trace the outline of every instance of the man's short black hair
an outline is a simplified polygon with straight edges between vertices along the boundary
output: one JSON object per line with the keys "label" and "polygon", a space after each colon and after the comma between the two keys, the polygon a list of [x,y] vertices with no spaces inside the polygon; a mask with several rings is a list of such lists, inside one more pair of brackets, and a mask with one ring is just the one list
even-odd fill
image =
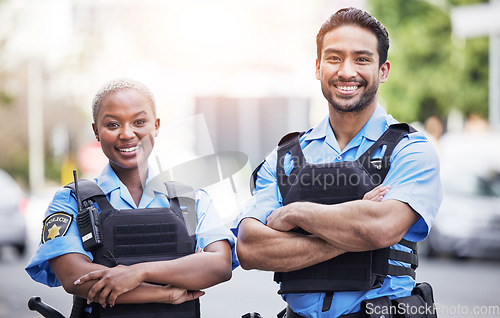
{"label": "man's short black hair", "polygon": [[386,61],[389,47],[389,37],[386,28],[375,18],[366,11],[356,8],[352,7],[341,9],[331,16],[321,27],[316,37],[317,51],[317,57],[320,61],[322,51],[323,41],[325,34],[338,27],[349,25],[354,25],[368,30],[375,34],[377,38],[378,44],[377,50],[379,55],[379,68]]}

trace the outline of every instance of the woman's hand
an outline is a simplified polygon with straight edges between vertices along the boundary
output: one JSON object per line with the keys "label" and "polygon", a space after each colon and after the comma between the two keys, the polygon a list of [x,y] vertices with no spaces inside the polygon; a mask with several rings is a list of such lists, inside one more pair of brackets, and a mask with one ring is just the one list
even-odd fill
{"label": "woman's hand", "polygon": [[377,202],[383,201],[382,200],[384,196],[384,195],[388,193],[390,187],[389,185],[385,186],[383,186],[379,185],[370,191],[366,193],[363,197],[363,200],[369,200]]}
{"label": "woman's hand", "polygon": [[167,285],[163,287],[167,292],[167,296],[165,300],[165,302],[171,304],[175,304],[175,305],[179,304],[196,299],[204,295],[206,293],[205,292],[197,290],[193,291],[188,291],[188,290],[169,285]]}
{"label": "woman's hand", "polygon": [[101,270],[93,271],[81,277],[74,282],[75,286],[89,281],[96,280],[95,284],[90,289],[87,296],[87,302],[90,303],[99,294],[98,301],[104,308],[107,305],[114,306],[117,297],[137,287],[143,282],[142,275],[136,266],[127,266],[119,265],[112,268]]}

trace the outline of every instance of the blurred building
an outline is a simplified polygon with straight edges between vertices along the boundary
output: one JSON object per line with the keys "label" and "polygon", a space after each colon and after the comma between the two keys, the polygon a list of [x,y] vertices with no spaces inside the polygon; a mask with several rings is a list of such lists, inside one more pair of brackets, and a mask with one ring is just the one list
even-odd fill
{"label": "blurred building", "polygon": [[[63,153],[72,151],[75,157],[80,147],[92,139],[90,105],[94,94],[104,82],[117,77],[131,77],[145,83],[155,94],[163,126],[201,111],[206,115],[216,149],[235,148],[251,155],[252,163],[263,158],[276,144],[280,136],[291,130],[304,129],[318,122],[326,113],[326,104],[314,75],[316,54],[315,37],[322,23],[341,6],[364,6],[365,0],[320,0],[309,2],[298,0],[253,1],[207,0],[5,0],[0,2],[1,71],[7,76],[0,77],[0,85],[14,96],[13,110],[7,114],[16,118],[0,131],[4,135],[18,136],[6,148],[19,150],[9,158],[24,156],[30,144],[39,146],[30,161],[64,162]],[[37,116],[27,116],[29,107],[40,109]],[[46,175],[41,166],[30,170],[40,176]],[[51,140],[65,140],[65,146],[51,144]],[[38,141],[29,141],[28,130]],[[179,136],[191,140],[194,136]],[[38,101],[28,106],[29,100]]]}
{"label": "blurred building", "polygon": [[[289,132],[306,130],[309,126],[309,99],[305,98],[282,97],[252,98],[229,98],[205,97],[196,99],[196,112],[204,115],[215,151],[224,150],[236,150],[246,153],[252,166],[255,167],[275,147],[282,136]],[[204,147],[197,142],[197,148]],[[195,138],[201,141],[203,138]]]}

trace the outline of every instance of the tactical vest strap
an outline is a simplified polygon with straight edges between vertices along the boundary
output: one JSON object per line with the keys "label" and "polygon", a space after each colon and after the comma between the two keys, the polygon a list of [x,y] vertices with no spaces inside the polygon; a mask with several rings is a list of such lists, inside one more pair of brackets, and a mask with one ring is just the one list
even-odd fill
{"label": "tactical vest strap", "polygon": [[411,249],[412,249],[413,253],[416,253],[417,249],[417,242],[415,242],[409,241],[405,239],[400,239],[402,240],[398,243]]}
{"label": "tactical vest strap", "polygon": [[[384,276],[388,275],[397,276],[411,276],[414,280],[416,276],[415,271],[418,266],[418,255],[416,251],[416,242],[412,242],[402,239],[398,244],[411,248],[413,250],[410,252],[388,248],[381,249],[373,251],[374,255],[373,271],[378,274]],[[387,260],[397,261],[407,263],[411,267],[407,267],[389,264]]]}
{"label": "tactical vest strap", "polygon": [[[106,196],[100,187],[94,182],[90,180],[84,179],[78,179],[78,187],[79,197],[82,202],[89,200],[95,201],[101,210],[101,213],[105,213],[101,216],[105,217],[114,209],[107,199]],[[71,189],[75,194],[75,186],[74,181],[64,187]]]}
{"label": "tactical vest strap", "polygon": [[400,250],[390,249],[389,254],[389,259],[397,261],[399,261],[410,264],[413,268],[419,267],[418,266],[418,259],[417,254],[414,254],[406,252]]}
{"label": "tactical vest strap", "polygon": [[250,192],[252,196],[254,191],[256,187],[257,174],[260,169],[265,162],[265,160],[263,160],[254,170],[251,175],[250,180]]}
{"label": "tactical vest strap", "polygon": [[[304,132],[293,132],[284,136],[280,141],[278,145],[277,156],[277,166],[276,171],[278,184],[281,195],[284,200],[291,186],[294,182],[298,172],[306,162],[305,157],[300,146],[299,140],[300,136],[302,136]],[[293,162],[294,166],[289,176],[287,176],[284,167],[284,160],[287,153],[291,155]]]}
{"label": "tactical vest strap", "polygon": [[[372,268],[374,273],[384,276],[390,275],[393,276],[411,276],[414,280],[416,276],[415,271],[418,265],[418,255],[398,250],[387,248],[384,249],[373,251],[374,258],[374,262]],[[406,267],[398,265],[389,264],[388,260],[398,261],[410,264],[411,267]]]}
{"label": "tactical vest strap", "polygon": [[[79,179],[78,182],[78,186],[79,196],[82,201],[88,200],[98,196],[104,196],[105,198],[105,195],[101,188],[94,182],[90,180],[84,179]],[[75,186],[74,182],[72,182],[65,186],[65,188],[69,188],[75,192]]]}
{"label": "tactical vest strap", "polygon": [[168,193],[168,197],[170,198],[171,208],[175,208],[179,210],[185,222],[188,232],[190,236],[195,235],[195,231],[198,223],[198,216],[195,207],[195,197],[193,188],[184,184],[178,182],[172,181],[166,181],[166,185]]}
{"label": "tactical vest strap", "polygon": [[[362,155],[358,158],[358,162],[366,169],[369,174],[373,175],[378,174],[383,181],[389,170],[390,166],[390,158],[394,149],[402,138],[407,135],[416,131],[413,127],[405,123],[398,123],[396,124],[392,124],[372,146]],[[381,159],[378,162],[371,160],[378,148],[385,146],[386,148]]]}

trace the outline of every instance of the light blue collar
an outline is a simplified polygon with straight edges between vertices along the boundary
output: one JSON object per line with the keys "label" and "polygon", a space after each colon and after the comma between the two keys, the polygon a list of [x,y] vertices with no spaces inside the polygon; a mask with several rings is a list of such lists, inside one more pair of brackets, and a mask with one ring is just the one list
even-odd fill
{"label": "light blue collar", "polygon": [[[355,136],[344,150],[345,151],[353,147],[359,146],[364,138],[372,141],[376,141],[388,127],[392,123],[397,122],[379,105],[377,105],[376,109],[368,121],[356,136]],[[307,141],[324,139],[327,144],[340,153],[340,149],[330,124],[328,115],[318,125],[310,130],[304,140]]]}
{"label": "light blue collar", "polygon": [[[120,189],[120,197],[133,207],[136,206],[128,190],[118,177],[114,171],[108,163],[104,168],[100,175],[96,180],[97,183],[102,190],[108,197],[111,192],[117,189]],[[151,203],[155,196],[153,192],[149,188],[148,184],[150,180],[151,174],[151,166],[148,169],[148,175],[145,188],[139,204],[139,208],[146,207]]]}
{"label": "light blue collar", "polygon": [[111,167],[109,163],[104,167],[104,168],[99,176],[95,179],[98,185],[106,195],[108,195],[114,190],[118,188],[120,188],[121,182],[114,171]]}

